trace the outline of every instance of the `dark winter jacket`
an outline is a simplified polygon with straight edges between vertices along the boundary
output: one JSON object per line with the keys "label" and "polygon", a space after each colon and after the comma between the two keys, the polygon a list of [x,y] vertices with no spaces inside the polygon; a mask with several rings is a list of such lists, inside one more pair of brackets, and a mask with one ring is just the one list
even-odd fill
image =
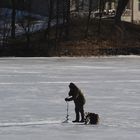
{"label": "dark winter jacket", "polygon": [[70,98],[66,98],[66,101],[72,101],[73,100],[75,104],[75,105],[80,106],[84,105],[86,101],[85,102],[85,98],[83,94],[80,90],[75,84],[71,83],[70,83],[69,87],[70,89],[69,94]]}

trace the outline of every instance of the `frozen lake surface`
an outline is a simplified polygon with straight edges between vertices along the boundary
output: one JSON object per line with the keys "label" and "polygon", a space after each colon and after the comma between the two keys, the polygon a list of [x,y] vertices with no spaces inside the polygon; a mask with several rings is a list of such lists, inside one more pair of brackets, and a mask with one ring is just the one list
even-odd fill
{"label": "frozen lake surface", "polygon": [[[118,56],[120,57],[82,58],[9,58],[0,58],[0,140],[92,140],[140,140],[140,56]],[[100,117],[100,122],[97,126],[87,125],[78,125],[70,123],[60,123],[65,120],[66,114],[66,104],[64,100],[69,91],[68,86],[70,82],[74,82],[83,92],[86,98],[85,111],[90,112],[98,113]],[[73,102],[69,102],[69,110],[70,120],[75,119],[74,107]]]}

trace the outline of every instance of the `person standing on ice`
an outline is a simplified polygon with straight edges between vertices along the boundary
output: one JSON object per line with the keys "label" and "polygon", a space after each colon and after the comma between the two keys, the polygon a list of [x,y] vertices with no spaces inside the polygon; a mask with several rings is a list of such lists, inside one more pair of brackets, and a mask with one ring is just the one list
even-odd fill
{"label": "person standing on ice", "polygon": [[[74,101],[75,107],[76,118],[73,122],[84,122],[84,110],[85,98],[81,91],[80,90],[74,83],[70,83],[69,86],[70,90],[68,94],[70,96],[66,98],[65,97],[65,101]],[[79,113],[80,115],[81,113],[81,120],[79,121],[80,117]]]}

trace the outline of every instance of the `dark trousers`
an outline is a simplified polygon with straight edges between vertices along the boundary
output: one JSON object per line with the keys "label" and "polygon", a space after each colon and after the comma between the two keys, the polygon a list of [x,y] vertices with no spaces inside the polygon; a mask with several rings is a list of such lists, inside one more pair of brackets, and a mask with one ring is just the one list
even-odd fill
{"label": "dark trousers", "polygon": [[116,24],[120,22],[121,21],[121,17],[124,11],[127,4],[128,4],[129,0],[119,0],[118,3],[116,14],[115,18],[115,22]]}
{"label": "dark trousers", "polygon": [[77,121],[79,121],[80,117],[79,113],[80,115],[81,113],[81,121],[85,120],[84,119],[84,110],[83,105],[78,106],[80,105],[76,106],[75,106],[76,120]]}

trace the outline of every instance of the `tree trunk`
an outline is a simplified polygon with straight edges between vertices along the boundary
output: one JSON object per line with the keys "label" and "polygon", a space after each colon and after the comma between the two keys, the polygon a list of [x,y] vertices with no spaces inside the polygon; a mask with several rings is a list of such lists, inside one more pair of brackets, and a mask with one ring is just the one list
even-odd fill
{"label": "tree trunk", "polygon": [[70,0],[67,0],[67,9],[66,13],[67,11],[66,22],[67,22],[66,25],[66,35],[67,39],[69,35],[69,31],[70,21]]}
{"label": "tree trunk", "polygon": [[59,2],[61,1],[57,0],[56,5],[56,32],[55,37],[57,41],[58,36],[58,32],[59,20],[59,11],[60,13],[59,8]]}
{"label": "tree trunk", "polygon": [[[82,0],[82,4],[81,4],[82,10],[84,10],[84,0]],[[90,0],[89,0],[90,1]],[[90,2],[89,2],[90,3]]]}
{"label": "tree trunk", "polygon": [[53,7],[54,1],[52,0],[50,0],[49,5],[49,17],[47,25],[47,30],[46,28],[45,36],[47,39],[48,41],[50,38],[50,31],[52,18],[53,11]]}
{"label": "tree trunk", "polygon": [[11,0],[12,8],[11,22],[11,37],[14,38],[15,38],[15,29],[16,15],[16,8],[15,3],[16,5],[15,0]]}
{"label": "tree trunk", "polygon": [[100,35],[101,31],[101,21],[104,8],[104,5],[105,1],[103,0],[99,0],[99,17],[98,30],[98,35]]}
{"label": "tree trunk", "polygon": [[116,14],[115,19],[115,23],[118,24],[121,22],[121,17],[124,11],[127,4],[128,4],[129,0],[119,0],[118,3]]}
{"label": "tree trunk", "polygon": [[76,11],[79,12],[79,0],[75,0],[76,6]]}
{"label": "tree trunk", "polygon": [[92,0],[89,0],[89,12],[88,16],[87,25],[85,37],[87,37],[88,33],[90,20],[92,9]]}
{"label": "tree trunk", "polygon": [[27,7],[28,13],[27,26],[27,46],[29,49],[30,46],[30,44],[31,42],[30,43],[31,39],[30,32],[31,28],[30,30],[31,26],[31,0],[29,0],[28,3]]}

